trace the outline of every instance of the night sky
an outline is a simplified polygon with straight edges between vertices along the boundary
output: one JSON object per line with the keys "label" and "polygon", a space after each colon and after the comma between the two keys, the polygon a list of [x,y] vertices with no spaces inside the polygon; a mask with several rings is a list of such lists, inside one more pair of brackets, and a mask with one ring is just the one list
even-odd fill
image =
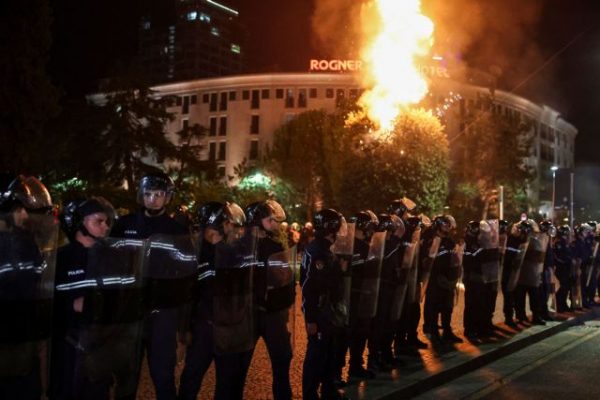
{"label": "night sky", "polygon": [[[503,70],[502,89],[511,90],[518,85],[517,93],[557,109],[580,130],[576,145],[576,164],[600,163],[598,127],[600,120],[600,11],[600,1],[594,0],[471,0],[423,0],[424,8],[437,10],[433,16],[437,28],[445,33],[442,42],[452,46],[469,65],[484,70],[494,66]],[[50,68],[56,83],[64,89],[67,95],[76,95],[95,90],[98,79],[107,76],[121,64],[127,64],[136,52],[139,0],[118,1],[114,0],[87,2],[68,0],[51,0],[54,10],[54,39]],[[240,14],[247,31],[246,54],[249,72],[306,71],[309,58],[333,56],[331,43],[325,46],[315,40],[311,23],[316,0],[240,0]],[[323,3],[338,4],[341,11],[356,0],[317,0]],[[524,83],[527,77],[554,55],[553,60]],[[463,21],[470,13],[477,16],[477,22]],[[351,34],[340,29],[338,37]],[[440,11],[441,6],[454,9]],[[464,41],[465,29],[470,37]],[[473,7],[477,7],[478,13],[473,13]]]}

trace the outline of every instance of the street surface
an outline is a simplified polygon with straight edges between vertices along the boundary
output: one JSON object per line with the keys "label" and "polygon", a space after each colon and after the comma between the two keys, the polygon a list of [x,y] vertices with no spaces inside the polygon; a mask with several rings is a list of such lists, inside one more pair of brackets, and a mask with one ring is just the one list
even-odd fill
{"label": "street surface", "polygon": [[416,397],[417,400],[458,399],[513,400],[517,399],[538,400],[553,398],[560,399],[588,400],[600,398],[600,381],[597,376],[600,365],[600,318],[571,328],[532,345],[435,389]]}

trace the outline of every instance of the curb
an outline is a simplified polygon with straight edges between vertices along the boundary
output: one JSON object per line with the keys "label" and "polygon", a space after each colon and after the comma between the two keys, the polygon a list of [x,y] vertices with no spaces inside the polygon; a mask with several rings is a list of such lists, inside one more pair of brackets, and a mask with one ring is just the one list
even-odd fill
{"label": "curb", "polygon": [[442,370],[432,375],[423,374],[423,378],[406,382],[386,382],[371,393],[368,384],[364,387],[353,388],[346,392],[360,393],[360,399],[371,399],[384,400],[414,397],[431,390],[491,363],[570,328],[583,323],[596,317],[600,317],[600,308],[595,308],[585,313],[574,316],[549,327],[516,339],[512,339],[501,345],[469,360]]}

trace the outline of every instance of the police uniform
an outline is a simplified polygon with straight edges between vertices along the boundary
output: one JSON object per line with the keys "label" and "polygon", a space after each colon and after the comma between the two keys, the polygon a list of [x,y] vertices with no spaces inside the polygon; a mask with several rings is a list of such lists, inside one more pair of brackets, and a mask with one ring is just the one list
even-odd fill
{"label": "police uniform", "polygon": [[203,378],[211,363],[215,359],[212,322],[213,318],[213,301],[215,268],[214,264],[215,254],[215,246],[202,238],[200,254],[198,261],[198,275],[197,282],[194,288],[194,303],[191,324],[191,341],[186,350],[185,366],[180,379],[179,400],[195,400],[200,391]]}
{"label": "police uniform", "polygon": [[465,303],[463,321],[465,336],[471,336],[481,334],[484,327],[484,318],[486,311],[484,296],[485,287],[483,279],[483,273],[481,267],[481,256],[484,249],[480,247],[476,237],[468,236],[465,239],[465,246],[463,263],[464,267]]}
{"label": "police uniform", "polygon": [[58,249],[55,283],[54,309],[53,316],[52,352],[50,376],[49,399],[75,399],[75,369],[79,340],[81,313],[74,310],[74,304],[75,300],[84,296],[86,289],[95,285],[95,281],[87,279],[86,274],[87,268],[88,250],[79,242],[75,240]]}
{"label": "police uniform", "polygon": [[520,238],[513,235],[509,235],[505,254],[502,275],[502,280],[501,284],[504,302],[503,305],[503,311],[506,323],[512,325],[515,312],[515,297],[514,290],[509,290],[508,285],[515,260],[519,255],[521,250],[519,248],[524,241]]}
{"label": "police uniform", "polygon": [[334,319],[333,306],[342,298],[342,279],[343,273],[334,255],[330,249],[332,242],[322,237],[316,237],[306,248],[302,259],[301,280],[303,302],[302,306],[306,324],[313,323],[317,325],[317,333],[308,337],[307,348],[303,368],[302,388],[303,392],[303,399],[308,400],[319,399],[318,390],[321,386],[321,398],[334,398],[338,397],[334,382],[334,361],[335,354],[333,330],[334,326]]}
{"label": "police uniform", "polygon": [[573,257],[573,250],[571,244],[565,238],[559,237],[554,244],[553,251],[556,268],[556,275],[560,286],[556,293],[557,309],[558,312],[564,312],[570,310],[566,300],[571,290],[573,283],[572,269]]}
{"label": "police uniform", "polygon": [[[174,372],[176,363],[176,338],[179,319],[179,309],[177,304],[172,304],[171,297],[181,293],[169,291],[169,283],[164,279],[154,279],[146,278],[144,284],[145,288],[144,299],[147,314],[145,319],[144,340],[144,346],[147,351],[149,369],[155,387],[157,399],[174,399],[176,395],[175,378]],[[146,239],[154,234],[179,235],[187,234],[186,229],[164,213],[157,216],[148,216],[143,208],[134,213],[118,219],[110,235],[117,238],[138,239]]]}
{"label": "police uniform", "polygon": [[3,320],[3,326],[0,330],[0,399],[11,399],[38,400],[42,394],[39,348],[39,342],[49,336],[51,305],[38,298],[38,291],[45,264],[32,235],[22,229],[15,227],[10,231],[0,232],[0,314]]}

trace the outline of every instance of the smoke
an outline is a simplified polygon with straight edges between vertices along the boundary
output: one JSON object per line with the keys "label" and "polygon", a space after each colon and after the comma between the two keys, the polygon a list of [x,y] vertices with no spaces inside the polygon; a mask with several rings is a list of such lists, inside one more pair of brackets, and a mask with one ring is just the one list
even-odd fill
{"label": "smoke", "polygon": [[315,0],[315,10],[311,19],[313,31],[313,45],[329,57],[348,59],[358,58],[361,43],[361,29],[360,16],[363,2],[354,0]]}

